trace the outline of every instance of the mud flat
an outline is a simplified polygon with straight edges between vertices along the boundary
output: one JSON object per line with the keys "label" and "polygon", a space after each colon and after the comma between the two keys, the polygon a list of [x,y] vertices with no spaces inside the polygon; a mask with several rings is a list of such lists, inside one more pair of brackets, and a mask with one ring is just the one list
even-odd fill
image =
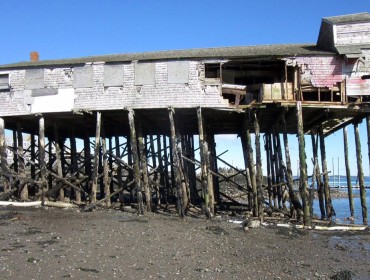
{"label": "mud flat", "polygon": [[70,278],[83,279],[169,279],[367,279],[370,274],[370,237],[369,230],[358,232],[328,232],[283,228],[272,224],[251,229],[245,232],[239,224],[227,222],[231,217],[217,217],[208,222],[201,217],[189,217],[181,219],[169,213],[151,214],[142,217],[132,213],[118,211],[98,210],[91,212],[81,212],[75,209],[54,209],[1,207],[0,212],[0,279],[66,279]]}

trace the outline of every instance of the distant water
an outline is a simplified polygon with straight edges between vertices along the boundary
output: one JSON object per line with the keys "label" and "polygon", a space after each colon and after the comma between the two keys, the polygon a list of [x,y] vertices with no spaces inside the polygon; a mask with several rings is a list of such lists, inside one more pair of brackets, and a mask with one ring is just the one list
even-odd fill
{"label": "distant water", "polygon": [[[333,206],[336,213],[334,219],[338,219],[340,223],[348,223],[350,222],[343,219],[350,217],[349,200],[348,198],[337,198],[332,200]],[[353,197],[354,207],[354,212],[355,224],[362,224],[362,212],[360,199],[359,195],[360,193],[359,189],[353,188],[353,194],[359,196],[354,198]],[[329,176],[330,186],[336,186],[345,187],[340,190],[347,193],[347,184],[346,177],[342,176],[333,178],[333,176]],[[370,220],[370,189],[366,189],[366,198],[368,214],[367,215]],[[314,206],[314,213],[320,217],[320,213],[319,202],[315,198],[313,208]],[[351,176],[352,187],[358,186],[357,177],[355,176]],[[365,186],[370,186],[370,177],[365,175]]]}

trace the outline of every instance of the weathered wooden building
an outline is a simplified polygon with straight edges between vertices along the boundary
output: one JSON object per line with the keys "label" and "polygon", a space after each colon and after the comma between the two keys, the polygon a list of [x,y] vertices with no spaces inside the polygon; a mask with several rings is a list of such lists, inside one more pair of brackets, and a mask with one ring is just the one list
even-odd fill
{"label": "weathered wooden building", "polygon": [[[282,207],[281,186],[285,184],[290,191],[292,204],[303,209],[305,220],[309,222],[307,180],[303,135],[308,133],[319,134],[323,140],[325,136],[352,123],[357,123],[369,115],[370,75],[370,15],[366,13],[323,18],[317,44],[294,44],[232,47],[108,55],[56,60],[38,60],[38,55],[32,52],[31,61],[0,66],[0,126],[2,155],[9,149],[15,151],[14,164],[10,166],[2,157],[3,192],[19,192],[22,199],[28,199],[28,191],[35,197],[51,196],[51,190],[57,191],[62,201],[67,189],[70,196],[78,201],[85,199],[94,204],[97,196],[105,197],[108,207],[112,193],[127,189],[135,189],[140,213],[144,211],[144,203],[150,211],[153,202],[176,201],[180,215],[185,215],[188,204],[205,204],[206,213],[211,216],[216,205],[222,202],[217,180],[230,180],[217,172],[214,134],[241,134],[246,167],[247,184],[235,186],[250,193],[249,205],[256,216],[261,215],[266,196],[263,191],[262,166],[268,171],[269,204]],[[300,192],[303,208],[298,198],[293,197],[289,150],[285,149],[285,161],[283,162],[280,135],[298,134],[301,141],[301,175]],[[25,133],[31,135],[31,161],[23,162],[22,137]],[[5,147],[4,128],[14,131],[14,147]],[[326,209],[324,216],[331,216],[329,188],[326,181],[324,196]],[[261,163],[260,133],[265,133],[266,163]],[[194,135],[199,135],[200,161],[194,156]],[[196,166],[201,166],[201,189],[197,188]],[[76,138],[84,140],[84,152],[77,152]],[[255,159],[250,141],[251,132],[256,135]],[[325,150],[322,145],[323,179],[325,183]],[[31,167],[30,175],[26,174],[26,163]],[[49,155],[46,163],[45,152]]]}

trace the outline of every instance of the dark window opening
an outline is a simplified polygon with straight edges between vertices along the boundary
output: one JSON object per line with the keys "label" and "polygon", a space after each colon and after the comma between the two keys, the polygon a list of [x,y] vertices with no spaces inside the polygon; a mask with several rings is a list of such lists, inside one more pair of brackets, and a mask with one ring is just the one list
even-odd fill
{"label": "dark window opening", "polygon": [[5,90],[10,88],[9,83],[9,74],[0,74],[0,90]]}
{"label": "dark window opening", "polygon": [[206,63],[205,66],[205,78],[216,78],[214,79],[220,78],[220,63]]}

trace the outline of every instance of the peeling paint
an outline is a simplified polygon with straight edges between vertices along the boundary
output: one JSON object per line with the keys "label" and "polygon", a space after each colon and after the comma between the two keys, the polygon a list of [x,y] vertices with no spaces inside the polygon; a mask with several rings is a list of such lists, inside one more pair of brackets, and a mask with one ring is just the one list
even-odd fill
{"label": "peeling paint", "polygon": [[342,62],[340,58],[334,57],[300,57],[296,59],[297,65],[301,67],[301,82],[305,83],[310,82],[313,86],[318,87],[326,87],[331,89],[339,83],[342,82]]}

